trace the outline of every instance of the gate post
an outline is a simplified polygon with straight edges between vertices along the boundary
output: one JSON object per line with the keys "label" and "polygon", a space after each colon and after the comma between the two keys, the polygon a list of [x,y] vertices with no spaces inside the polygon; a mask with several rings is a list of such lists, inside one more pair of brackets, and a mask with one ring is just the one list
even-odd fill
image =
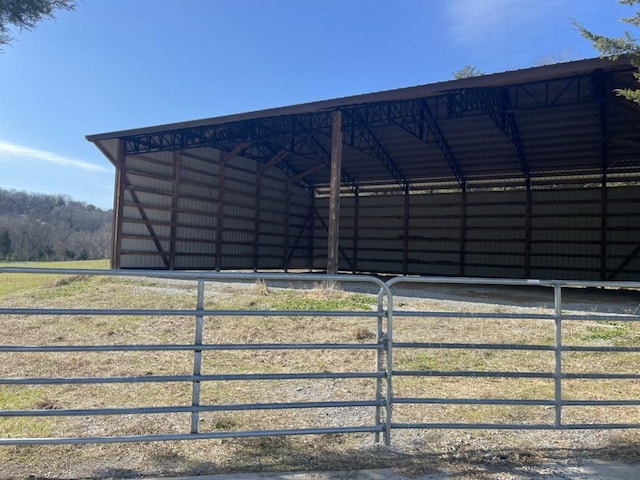
{"label": "gate post", "polygon": [[[201,346],[203,342],[203,316],[201,312],[204,308],[204,279],[198,279],[197,294],[197,309],[199,313],[196,316],[195,334],[194,345]],[[192,384],[192,407],[200,407],[200,390],[201,384],[199,380],[194,380]],[[202,350],[194,349],[194,366],[193,373],[194,377],[199,377],[201,374]],[[199,430],[199,411],[192,411],[191,416],[191,434],[197,434]]]}

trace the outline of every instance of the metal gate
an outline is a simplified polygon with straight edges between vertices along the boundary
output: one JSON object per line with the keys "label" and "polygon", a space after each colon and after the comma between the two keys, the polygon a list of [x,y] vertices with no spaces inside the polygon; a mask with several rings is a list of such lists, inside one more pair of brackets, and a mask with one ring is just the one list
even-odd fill
{"label": "metal gate", "polygon": [[[0,316],[8,326],[27,321],[50,322],[60,318],[78,322],[78,330],[92,319],[174,319],[189,323],[193,341],[137,343],[133,339],[89,343],[62,338],[34,343],[0,342],[0,356],[7,359],[23,355],[46,357],[54,374],[58,355],[73,354],[77,356],[101,355],[105,359],[104,375],[73,376],[42,374],[21,375],[6,371],[0,378],[0,399],[48,388],[82,388],[99,385],[133,385],[139,388],[138,404],[106,408],[109,398],[95,398],[90,408],[50,404],[26,408],[0,404],[0,421],[23,418],[84,419],[82,425],[94,425],[91,419],[116,418],[125,423],[136,417],[167,415],[189,416],[182,432],[95,433],[93,428],[57,436],[21,435],[0,437],[0,445],[109,443],[318,434],[371,433],[389,445],[394,429],[456,428],[517,429],[639,428],[640,421],[572,421],[565,411],[581,407],[632,407],[640,405],[639,398],[578,398],[564,387],[568,381],[638,381],[640,377],[631,361],[624,372],[575,370],[575,356],[640,353],[640,347],[606,338],[567,335],[564,330],[607,326],[634,325],[640,318],[637,312],[567,312],[563,310],[563,290],[579,288],[640,289],[640,283],[606,283],[426,277],[398,277],[384,282],[374,276],[249,273],[215,273],[1,268],[2,275],[30,275],[83,276],[182,282],[193,286],[193,306],[186,308],[91,307],[55,308],[39,305],[1,305]],[[288,288],[341,284],[347,289],[369,292],[372,303],[356,309],[231,308],[212,307],[208,287],[215,282],[238,282],[252,285],[257,281]],[[290,321],[293,326],[322,321],[325,331],[337,331],[352,320],[371,326],[371,334],[353,341],[260,341],[216,342],[216,322],[237,321],[259,318],[267,322]],[[516,301],[489,311],[469,310],[463,300],[444,309],[426,305],[404,310],[398,299],[406,295],[429,298],[424,284],[477,288],[534,288],[549,291],[549,305],[527,309]],[[344,367],[326,366],[312,371],[276,368],[271,371],[234,371],[205,371],[202,359],[232,351],[258,356],[261,352],[299,352],[316,357],[327,351],[340,352]],[[352,425],[307,425],[256,429],[221,423],[214,428],[203,428],[203,416],[237,411],[250,416],[265,411],[294,412],[307,410],[333,412],[351,408],[363,412]],[[190,372],[127,372],[127,362],[115,362],[116,355],[188,355]],[[309,385],[327,382],[358,382],[358,389],[348,390],[339,398],[313,392],[306,398],[281,401],[277,390],[287,383],[304,382]],[[264,397],[244,402],[225,402],[201,391],[226,382],[236,383],[240,389],[259,384]],[[145,388],[178,385],[187,386],[189,395],[174,396],[182,401],[160,405],[144,405]],[[459,342],[450,326],[457,322],[480,341]],[[524,355],[522,363],[515,361],[512,369],[494,368],[501,358],[515,353]],[[473,382],[470,388],[447,393],[446,381]],[[523,324],[536,326],[542,340],[528,339]],[[533,382],[531,387],[504,388],[512,382]],[[495,422],[491,408],[499,408],[504,419]],[[538,409],[523,420],[519,409]],[[371,353],[368,366],[357,355]],[[478,415],[474,408],[488,408],[490,412]],[[625,335],[633,341],[633,332],[624,327]],[[585,344],[564,341],[589,338]],[[500,340],[495,330],[507,337]],[[133,281],[124,288],[136,288]]]}

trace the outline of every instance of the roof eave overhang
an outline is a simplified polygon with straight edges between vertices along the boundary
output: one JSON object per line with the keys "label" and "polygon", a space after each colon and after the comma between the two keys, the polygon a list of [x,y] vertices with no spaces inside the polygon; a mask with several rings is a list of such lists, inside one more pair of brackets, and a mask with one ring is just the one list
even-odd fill
{"label": "roof eave overhang", "polygon": [[616,60],[601,58],[583,60],[492,74],[462,79],[372,93],[363,94],[333,99],[249,112],[182,122],[90,135],[85,136],[87,140],[97,144],[101,141],[112,139],[214,125],[273,117],[303,114],[333,110],[341,107],[380,102],[408,100],[419,98],[425,98],[458,89],[496,87],[555,79],[573,75],[586,74],[598,69],[625,68],[629,68],[629,60],[625,57],[621,57]]}

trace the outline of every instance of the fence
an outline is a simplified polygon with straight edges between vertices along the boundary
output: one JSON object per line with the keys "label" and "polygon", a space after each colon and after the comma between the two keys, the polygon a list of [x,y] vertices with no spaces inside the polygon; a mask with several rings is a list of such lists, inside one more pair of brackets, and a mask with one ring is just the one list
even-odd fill
{"label": "fence", "polygon": [[[64,338],[30,344],[1,344],[0,355],[7,359],[22,355],[35,355],[40,366],[44,355],[54,374],[57,354],[105,355],[108,360],[118,354],[189,355],[190,372],[157,374],[150,372],[119,374],[128,368],[126,362],[105,362],[104,375],[73,376],[34,374],[21,376],[5,374],[0,377],[0,399],[30,397],[26,389],[107,385],[135,385],[143,388],[133,400],[143,402],[148,385],[188,385],[188,397],[175,395],[183,401],[162,405],[102,407],[108,399],[96,398],[90,408],[66,408],[54,404],[25,408],[19,401],[0,406],[0,422],[21,418],[80,418],[91,424],[91,419],[118,418],[126,422],[137,416],[189,415],[184,432],[120,433],[79,435],[76,431],[64,436],[17,435],[0,438],[0,445],[109,443],[316,434],[371,433],[389,445],[395,429],[435,428],[530,429],[640,428],[640,422],[566,422],[563,416],[566,407],[631,407],[640,405],[639,399],[586,399],[565,398],[563,381],[586,380],[639,380],[640,375],[631,370],[623,373],[563,371],[565,355],[640,354],[640,347],[614,344],[588,345],[564,344],[563,325],[626,325],[640,321],[636,311],[625,314],[600,312],[570,314],[563,311],[563,289],[570,287],[640,288],[640,284],[627,282],[605,283],[426,277],[398,277],[384,282],[374,276],[247,273],[216,273],[0,268],[2,275],[49,275],[135,278],[192,282],[196,288],[193,308],[53,308],[45,306],[1,306],[0,315],[7,327],[27,320],[45,322],[60,318],[81,322],[103,317],[106,324],[115,319],[189,319],[193,342],[134,343],[132,338],[125,342],[83,343],[80,331],[77,343],[60,344]],[[375,305],[354,309],[213,308],[207,287],[216,282],[257,282],[295,287],[335,283],[374,293]],[[426,307],[402,311],[394,291],[421,284],[484,287],[546,288],[552,293],[553,312],[521,311],[516,307],[503,311],[469,311],[465,308],[442,310]],[[248,318],[294,322],[326,320],[324,330],[339,329],[352,320],[375,325],[369,342],[365,335],[357,341],[271,342],[216,342],[216,321],[241,321]],[[345,369],[323,367],[313,371],[208,372],[203,369],[203,357],[228,352],[246,352],[251,356],[262,352],[304,352],[315,357],[326,351],[343,353]],[[234,382],[244,388],[259,384],[256,390],[269,397],[261,385],[303,381],[311,384],[326,381],[361,381],[356,398],[315,398],[282,402],[274,388],[275,401],[223,402],[201,392],[205,386]],[[253,415],[262,410],[284,412],[319,409],[331,413],[351,408],[370,413],[368,422],[359,415],[355,425],[303,426],[255,429],[224,423],[203,430],[203,414],[238,412]],[[525,337],[512,341],[459,342],[437,337],[429,322],[466,322],[480,334],[482,322],[491,323],[490,328],[503,328],[511,322],[535,322],[551,329],[553,338],[531,343]],[[553,368],[546,372],[543,363],[527,370],[525,363],[510,370],[490,369],[490,362],[471,362],[471,368],[450,367],[451,352],[491,352],[495,359],[505,352],[521,352],[536,363],[539,355],[551,355]],[[431,408],[466,407],[543,408],[542,414],[515,421],[488,422],[476,415],[474,421],[454,421],[447,417],[432,421],[443,412]],[[439,388],[448,379],[459,381],[534,381],[533,390],[509,389],[500,396],[487,396],[491,384],[479,395],[415,395],[427,388]],[[370,351],[372,357],[371,368],[365,368],[360,360],[348,356]],[[549,410],[553,410],[550,421],[533,421]],[[517,399],[505,395],[512,392],[521,394]],[[549,381],[552,389],[540,386]]]}

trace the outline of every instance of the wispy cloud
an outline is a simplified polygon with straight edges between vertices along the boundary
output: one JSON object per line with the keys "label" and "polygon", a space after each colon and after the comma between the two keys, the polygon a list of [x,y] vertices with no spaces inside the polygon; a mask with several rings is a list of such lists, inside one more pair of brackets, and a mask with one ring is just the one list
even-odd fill
{"label": "wispy cloud", "polygon": [[481,41],[496,35],[508,39],[511,34],[523,28],[537,24],[551,11],[556,13],[565,0],[451,0],[446,3],[446,12],[449,34],[454,42],[465,43]]}
{"label": "wispy cloud", "polygon": [[105,172],[110,171],[106,167],[75,159],[70,158],[51,152],[23,146],[0,140],[0,160],[21,160],[27,162],[46,162],[58,165],[64,167],[80,169],[89,172]]}

